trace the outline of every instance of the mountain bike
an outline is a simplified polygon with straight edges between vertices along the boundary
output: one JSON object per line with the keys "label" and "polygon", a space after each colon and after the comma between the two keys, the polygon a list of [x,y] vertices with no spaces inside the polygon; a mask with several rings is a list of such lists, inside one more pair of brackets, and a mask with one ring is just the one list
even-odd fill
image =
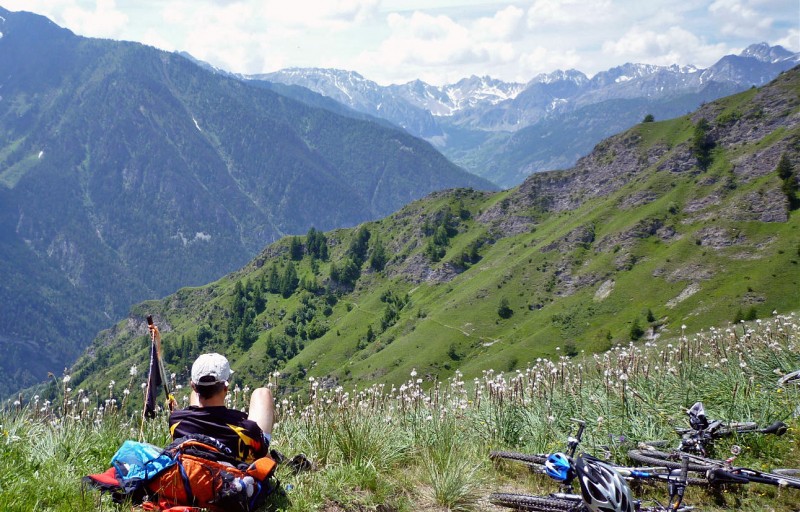
{"label": "mountain bike", "polygon": [[[587,488],[587,477],[578,478],[582,493],[552,493],[546,496],[542,496],[506,493],[492,493],[489,497],[489,501],[493,504],[518,510],[549,512],[586,512],[590,510],[588,503],[597,493]],[[687,477],[688,467],[685,463],[680,470],[671,472],[668,478],[668,485],[669,501],[666,505],[654,500],[647,502],[640,500],[631,500],[631,507],[636,512],[684,512],[693,510],[693,507],[682,505],[684,491],[687,484]],[[622,494],[631,495],[624,480],[620,479],[613,493],[618,495]],[[624,477],[630,477],[629,471],[624,468],[619,468],[606,464],[606,466]]]}
{"label": "mountain bike", "polygon": [[688,459],[688,470],[705,474],[708,483],[712,485],[727,483],[762,483],[800,489],[800,478],[796,469],[777,469],[767,472],[742,467],[734,466],[733,462],[742,450],[735,444],[731,449],[732,457],[725,459],[714,459],[707,456],[715,440],[729,435],[754,433],[782,435],[789,429],[785,423],[777,421],[767,427],[761,428],[754,422],[723,422],[719,420],[708,421],[702,402],[696,402],[687,412],[690,424],[690,429],[675,429],[682,436],[677,448],[664,450],[667,441],[644,442],[639,444],[639,448],[628,451],[628,456],[633,460],[649,466],[658,465],[671,469],[679,468],[684,461]]}
{"label": "mountain bike", "polygon": [[[574,474],[567,471],[560,478],[547,470],[548,459],[557,454],[530,454],[512,451],[491,451],[489,455],[493,461],[506,460],[524,463],[532,473],[545,474],[560,483],[559,491],[568,494],[573,492],[573,482]],[[658,481],[668,481],[672,477],[671,470],[680,468],[680,465],[669,468],[660,463],[650,467],[630,467],[612,464],[626,478],[640,482],[651,483]],[[570,420],[578,425],[576,434],[568,436],[566,451],[561,454],[571,463],[577,448],[581,443],[586,424],[583,420],[573,418]],[[710,485],[706,475],[693,472],[689,475],[684,477],[689,485]]]}
{"label": "mountain bike", "polygon": [[[715,440],[725,437],[742,434],[766,434],[783,435],[788,429],[787,425],[781,421],[777,421],[766,427],[760,427],[754,422],[725,422],[721,420],[709,420],[706,416],[704,407],[702,402],[696,402],[687,412],[690,428],[676,428],[676,433],[681,436],[681,440],[675,449],[679,451],[699,455],[703,457],[710,455]],[[669,444],[668,440],[646,442],[647,446],[658,447],[663,447]]]}

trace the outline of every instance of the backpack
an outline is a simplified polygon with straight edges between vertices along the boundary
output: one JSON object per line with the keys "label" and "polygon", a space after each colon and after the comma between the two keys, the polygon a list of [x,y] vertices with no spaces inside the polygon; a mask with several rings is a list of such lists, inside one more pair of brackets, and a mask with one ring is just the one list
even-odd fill
{"label": "backpack", "polygon": [[[120,454],[125,446],[112,458],[112,468],[103,473],[85,476],[84,481],[101,490],[112,492],[116,502],[127,497],[135,503],[149,503],[152,511],[176,506],[199,507],[215,512],[249,512],[261,505],[277,485],[270,477],[274,474],[276,463],[271,457],[262,457],[249,464],[236,459],[227,447],[210,437],[201,435],[193,435],[177,439],[160,452],[156,458],[136,462]],[[150,472],[146,469],[154,467],[154,460],[158,469]],[[137,454],[143,450],[136,450]]]}

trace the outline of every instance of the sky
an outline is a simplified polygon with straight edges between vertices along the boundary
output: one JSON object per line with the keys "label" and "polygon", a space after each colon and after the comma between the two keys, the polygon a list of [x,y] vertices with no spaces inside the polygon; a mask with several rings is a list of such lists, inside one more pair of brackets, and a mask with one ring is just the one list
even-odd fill
{"label": "sky", "polygon": [[400,84],[419,79],[434,85],[451,84],[473,75],[524,83],[539,74],[576,68],[589,76],[627,62],[708,67],[727,54],[737,54],[752,43],[766,42],[800,52],[800,0],[551,0],[58,0],[0,0],[0,6],[12,11],[24,10],[41,14],[79,35],[140,42],[169,51],[184,51],[219,68],[241,74],[266,73],[292,67],[334,68],[357,72],[380,85]]}

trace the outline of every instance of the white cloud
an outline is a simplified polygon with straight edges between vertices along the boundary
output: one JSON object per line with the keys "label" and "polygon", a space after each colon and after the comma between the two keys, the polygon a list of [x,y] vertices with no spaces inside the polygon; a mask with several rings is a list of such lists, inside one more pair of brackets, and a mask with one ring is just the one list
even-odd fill
{"label": "white cloud", "polygon": [[694,34],[680,27],[674,26],[661,31],[645,30],[638,26],[632,28],[619,39],[615,41],[606,41],[602,46],[603,53],[630,62],[637,62],[664,65],[679,63],[688,64],[707,65],[718,59],[729,50],[724,44],[708,44]]}
{"label": "white cloud", "polygon": [[614,16],[615,10],[611,0],[535,0],[528,11],[528,23],[531,28],[550,25],[573,25],[577,24],[594,25],[605,22]]}
{"label": "white cloud", "polygon": [[722,22],[720,32],[725,35],[734,35],[738,37],[746,37],[759,38],[772,26],[774,19],[750,5],[761,3],[744,0],[715,0],[708,8],[709,13],[716,19]]}
{"label": "white cloud", "polygon": [[94,37],[117,38],[121,37],[130,17],[117,6],[116,0],[94,0],[90,2],[78,0],[4,0],[2,6],[11,11],[29,11],[46,16],[59,25],[64,26],[79,34]]}
{"label": "white cloud", "polygon": [[485,40],[518,40],[525,30],[524,19],[525,14],[523,10],[515,6],[510,6],[497,12],[491,17],[480,18],[475,22],[473,32],[474,36],[478,39]]}
{"label": "white cloud", "polygon": [[541,46],[539,46],[521,56],[520,63],[522,70],[522,76],[517,77],[517,81],[528,81],[536,75],[542,73],[548,73],[558,69],[563,70],[579,68],[583,60],[580,56],[574,49],[556,50],[551,49]]}
{"label": "white cloud", "polygon": [[421,11],[415,11],[408,14],[390,13],[386,18],[389,35],[383,39],[375,50],[366,50],[359,55],[358,63],[367,77],[370,70],[378,68],[383,75],[392,70],[398,72],[397,77],[403,76],[408,77],[410,70],[414,70],[418,78],[435,83],[455,81],[471,74],[486,74],[493,64],[501,65],[518,62],[520,54],[513,43],[521,39],[525,31],[525,12],[517,7],[509,6],[487,16],[457,21],[450,16],[429,14]]}
{"label": "white cloud", "polygon": [[432,83],[452,82],[473,74],[525,82],[538,73],[573,68],[591,74],[625,62],[709,65],[727,53],[737,52],[752,43],[765,41],[798,51],[800,44],[800,20],[796,0],[699,0],[687,2],[664,0],[3,0],[0,4],[11,10],[29,10],[43,15],[81,35],[138,41],[168,50],[183,50],[222,69],[242,73],[268,72],[287,67],[335,67],[356,71],[379,83],[403,82],[419,78]]}
{"label": "white cloud", "polygon": [[800,29],[794,28],[795,29],[790,29],[785,37],[774,43],[780,45],[789,50],[795,52],[800,51]]}
{"label": "white cloud", "polygon": [[115,0],[96,0],[94,7],[84,8],[73,6],[66,8],[63,13],[64,20],[67,26],[79,27],[79,31],[89,36],[114,38],[120,37],[129,19],[125,13],[118,9]]}

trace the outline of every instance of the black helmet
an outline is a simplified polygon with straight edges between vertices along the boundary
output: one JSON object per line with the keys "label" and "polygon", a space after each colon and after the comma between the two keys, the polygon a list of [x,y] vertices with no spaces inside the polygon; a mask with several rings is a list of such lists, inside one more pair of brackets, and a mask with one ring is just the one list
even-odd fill
{"label": "black helmet", "polygon": [[629,487],[619,473],[610,465],[596,458],[586,454],[581,454],[576,458],[575,469],[577,473],[583,499],[589,510],[593,512],[634,512],[634,506]]}
{"label": "black helmet", "polygon": [[689,422],[693,430],[704,430],[709,427],[709,422],[706,416],[703,404],[702,402],[696,402],[691,408],[686,411],[689,417]]}

